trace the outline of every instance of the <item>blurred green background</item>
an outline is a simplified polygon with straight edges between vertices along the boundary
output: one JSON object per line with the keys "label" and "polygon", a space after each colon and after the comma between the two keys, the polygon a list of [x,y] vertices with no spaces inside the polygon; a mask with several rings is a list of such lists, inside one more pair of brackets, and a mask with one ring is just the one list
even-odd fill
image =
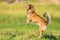
{"label": "blurred green background", "polygon": [[[0,40],[60,40],[60,0],[0,0]],[[46,12],[50,14],[51,16],[51,23],[49,24],[47,29],[44,34],[45,35],[42,39],[38,39],[39,30],[39,26],[34,24],[35,23],[31,23],[28,25],[26,24],[26,20],[27,16],[26,18],[27,14],[26,7],[28,3],[29,5],[29,3],[33,4],[35,6],[35,10],[37,14],[38,14],[43,18],[44,18],[43,15],[44,12]]]}

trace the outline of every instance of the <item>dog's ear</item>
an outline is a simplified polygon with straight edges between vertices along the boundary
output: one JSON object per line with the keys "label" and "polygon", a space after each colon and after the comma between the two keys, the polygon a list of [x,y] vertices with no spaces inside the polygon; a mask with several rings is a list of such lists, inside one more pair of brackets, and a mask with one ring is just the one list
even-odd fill
{"label": "dog's ear", "polygon": [[29,4],[31,8],[34,8],[34,5],[30,4]]}
{"label": "dog's ear", "polygon": [[34,7],[34,5],[31,6]]}

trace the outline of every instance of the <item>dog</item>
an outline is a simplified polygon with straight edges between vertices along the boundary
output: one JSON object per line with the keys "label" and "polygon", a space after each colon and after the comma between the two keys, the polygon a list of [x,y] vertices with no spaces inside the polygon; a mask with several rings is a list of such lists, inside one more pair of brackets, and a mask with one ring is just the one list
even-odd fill
{"label": "dog", "polygon": [[49,23],[51,18],[49,14],[48,13],[44,13],[43,16],[47,18],[47,20],[45,20],[35,12],[34,5],[30,4],[29,3],[26,7],[27,11],[27,18],[26,23],[29,24],[31,22],[33,22],[37,24],[38,26],[39,24],[39,38],[43,36],[43,33],[46,29]]}

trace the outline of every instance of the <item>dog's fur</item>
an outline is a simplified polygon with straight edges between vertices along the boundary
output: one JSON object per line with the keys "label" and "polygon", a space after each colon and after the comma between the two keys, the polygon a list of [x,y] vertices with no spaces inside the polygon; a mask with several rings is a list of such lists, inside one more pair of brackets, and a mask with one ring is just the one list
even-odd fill
{"label": "dog's fur", "polygon": [[26,21],[28,25],[30,22],[33,22],[40,26],[39,30],[40,28],[40,37],[43,36],[43,32],[45,31],[50,20],[50,15],[48,13],[44,13],[43,16],[45,16],[47,19],[47,21],[46,21],[35,12],[34,5],[30,4],[28,4],[26,8],[27,8],[27,20]]}

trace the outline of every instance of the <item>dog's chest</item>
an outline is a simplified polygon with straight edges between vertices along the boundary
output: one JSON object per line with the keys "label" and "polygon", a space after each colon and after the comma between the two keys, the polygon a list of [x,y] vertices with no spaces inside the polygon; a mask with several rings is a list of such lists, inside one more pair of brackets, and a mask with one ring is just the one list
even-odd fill
{"label": "dog's chest", "polygon": [[27,15],[27,18],[29,18],[29,15]]}

